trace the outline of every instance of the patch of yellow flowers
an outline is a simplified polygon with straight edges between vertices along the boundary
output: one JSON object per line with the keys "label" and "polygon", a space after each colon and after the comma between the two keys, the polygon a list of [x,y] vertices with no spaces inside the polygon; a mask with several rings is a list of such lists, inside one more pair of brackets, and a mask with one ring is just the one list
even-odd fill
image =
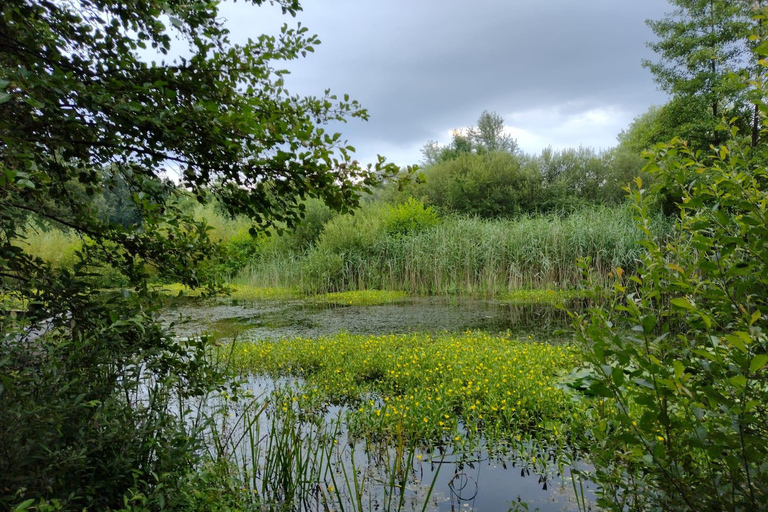
{"label": "patch of yellow flowers", "polygon": [[467,436],[477,433],[505,438],[556,438],[568,431],[569,423],[584,411],[586,406],[556,384],[558,376],[573,369],[579,362],[577,351],[569,346],[513,339],[510,335],[495,335],[479,332],[468,332],[461,334],[416,334],[368,336],[344,334],[316,339],[299,338],[274,342],[239,343],[232,351],[233,363],[247,373],[281,376],[298,376],[332,403],[354,404],[348,419],[351,431],[370,436],[404,433],[430,442],[451,441],[458,435]]}

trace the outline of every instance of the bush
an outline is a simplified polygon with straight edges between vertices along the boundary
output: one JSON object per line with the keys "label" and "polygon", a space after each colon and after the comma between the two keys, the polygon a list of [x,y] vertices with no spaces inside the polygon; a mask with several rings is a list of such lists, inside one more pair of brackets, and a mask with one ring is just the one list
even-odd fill
{"label": "bush", "polygon": [[316,244],[316,250],[337,254],[363,252],[374,245],[385,232],[388,213],[388,207],[380,204],[372,204],[358,210],[351,215],[345,215],[336,217],[326,224]]}
{"label": "bush", "polygon": [[425,207],[423,203],[413,198],[409,198],[406,202],[390,208],[386,220],[386,232],[389,234],[402,235],[417,232],[435,225],[439,222],[439,218],[436,212],[430,207]]}
{"label": "bush", "polygon": [[508,217],[535,211],[537,195],[540,190],[539,177],[528,169],[521,168],[519,158],[503,151],[483,154],[466,153],[450,160],[443,161],[429,167],[424,171],[426,182],[414,191],[414,195],[422,199],[424,203],[438,207],[441,211],[480,216],[485,218]]}
{"label": "bush", "polygon": [[596,379],[592,390],[604,398],[606,407],[596,409],[596,426],[589,444],[602,494],[599,504],[609,510],[768,511],[768,424],[766,420],[768,397],[768,211],[768,170],[752,164],[753,153],[747,144],[732,140],[711,154],[702,156],[678,142],[659,148],[653,170],[659,175],[659,185],[680,199],[677,238],[664,245],[649,235],[649,194],[639,186],[632,190],[639,228],[644,232],[646,250],[636,276],[626,279],[618,268],[613,306],[608,311],[594,310],[576,324]]}
{"label": "bush", "polygon": [[189,407],[200,397],[224,384],[225,378],[212,360],[205,340],[176,341],[153,320],[147,302],[83,295],[76,298],[83,302],[83,310],[60,311],[45,327],[27,322],[26,315],[32,316],[40,305],[31,302],[25,315],[2,317],[3,336],[0,340],[0,377],[0,510],[27,499],[50,501],[54,510],[102,510],[123,508],[125,495],[151,492],[156,500],[178,501],[186,479],[193,478],[207,459],[203,454],[204,433],[209,426],[202,414],[190,415]]}

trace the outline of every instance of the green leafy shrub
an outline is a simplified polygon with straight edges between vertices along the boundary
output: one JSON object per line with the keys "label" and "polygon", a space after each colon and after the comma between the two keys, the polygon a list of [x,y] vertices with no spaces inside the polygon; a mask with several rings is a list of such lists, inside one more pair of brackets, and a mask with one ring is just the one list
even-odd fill
{"label": "green leafy shrub", "polygon": [[[173,500],[185,479],[192,477],[206,460],[202,445],[207,424],[203,414],[191,415],[189,409],[196,399],[224,384],[225,376],[211,359],[205,340],[175,340],[154,321],[146,301],[124,300],[118,296],[108,298],[82,294],[74,298],[83,304],[82,309],[64,309],[70,304],[63,300],[51,309],[58,312],[45,326],[28,321],[42,305],[31,301],[25,315],[4,317],[0,322],[2,328],[0,370],[0,510],[27,499],[56,500],[62,510],[100,510],[122,508],[124,496],[136,491],[152,492],[157,499]],[[61,293],[53,289],[51,297]]]}
{"label": "green leafy shrub", "polygon": [[521,167],[519,157],[502,151],[484,154],[464,153],[455,158],[437,163],[425,169],[425,183],[414,190],[414,195],[423,199],[425,203],[437,207],[442,211],[473,215],[486,218],[514,216],[523,213],[535,211],[536,196],[541,189],[538,176],[528,168]]}
{"label": "green leafy shrub", "polygon": [[604,491],[599,505],[611,510],[759,511],[768,509],[768,366],[768,191],[768,170],[753,164],[753,149],[737,140],[735,129],[731,141],[707,155],[696,154],[678,141],[659,147],[651,169],[659,175],[659,186],[681,198],[676,238],[664,244],[649,235],[649,197],[639,184],[631,192],[646,250],[637,274],[626,278],[618,268],[612,308],[594,311],[577,323],[596,380],[591,389],[604,398],[605,408],[596,408],[596,426],[589,442],[596,470],[594,477]]}
{"label": "green leafy shrub", "polygon": [[432,207],[426,206],[421,202],[413,198],[409,198],[407,201],[396,206],[390,207],[386,221],[386,233],[400,235],[419,231],[435,225],[439,222],[439,217]]}

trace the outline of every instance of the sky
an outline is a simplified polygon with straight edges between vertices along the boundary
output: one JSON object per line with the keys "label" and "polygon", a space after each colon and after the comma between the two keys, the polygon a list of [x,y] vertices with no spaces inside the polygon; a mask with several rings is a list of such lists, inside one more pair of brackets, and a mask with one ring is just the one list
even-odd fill
{"label": "sky", "polygon": [[284,23],[305,26],[322,41],[313,54],[288,64],[287,88],[293,94],[320,95],[329,87],[336,95],[348,94],[370,111],[370,121],[353,120],[336,128],[357,151],[356,158],[363,163],[374,162],[378,153],[401,166],[415,164],[422,160],[421,149],[431,139],[443,144],[450,142],[452,130],[473,126],[484,109],[499,114],[523,151],[536,154],[548,145],[557,149],[582,146],[605,150],[616,145],[617,134],[651,106],[666,102],[666,95],[658,90],[649,71],[641,66],[642,59],[656,59],[646,43],[654,37],[644,20],[660,18],[673,7],[663,0],[304,0],[303,10],[294,18],[267,4],[258,8],[246,2],[227,2],[220,7],[233,42],[244,42],[263,33],[276,34]]}

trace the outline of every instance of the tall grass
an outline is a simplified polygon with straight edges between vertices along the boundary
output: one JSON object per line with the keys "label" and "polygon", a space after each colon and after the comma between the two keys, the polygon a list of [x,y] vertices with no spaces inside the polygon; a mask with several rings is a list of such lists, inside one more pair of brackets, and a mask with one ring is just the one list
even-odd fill
{"label": "tall grass", "polygon": [[[380,289],[401,290],[416,294],[448,294],[461,293],[493,295],[523,288],[569,288],[582,280],[582,271],[577,264],[578,259],[589,259],[592,271],[597,275],[606,275],[617,266],[632,271],[642,250],[639,244],[643,234],[636,229],[629,208],[601,208],[584,210],[567,216],[550,215],[512,220],[484,220],[476,218],[449,217],[439,223],[403,234],[387,232],[384,222],[367,215],[354,221],[330,223],[314,248],[304,254],[273,254],[241,272],[238,282],[260,287],[297,287],[307,292],[320,293],[361,289]],[[660,217],[653,226],[660,237],[671,228]]]}
{"label": "tall grass", "polygon": [[30,224],[25,231],[26,239],[18,244],[30,256],[38,257],[58,268],[69,268],[76,262],[75,252],[81,248],[82,241],[73,231],[65,231],[51,227],[41,228]]}

